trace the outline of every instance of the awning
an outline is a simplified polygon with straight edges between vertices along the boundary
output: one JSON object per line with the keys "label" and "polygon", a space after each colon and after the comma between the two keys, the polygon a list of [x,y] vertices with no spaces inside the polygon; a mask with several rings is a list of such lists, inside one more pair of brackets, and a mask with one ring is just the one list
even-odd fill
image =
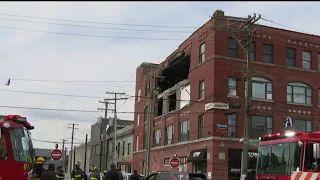
{"label": "awning", "polygon": [[207,149],[196,149],[198,150],[193,150],[191,151],[189,156],[187,160],[187,162],[191,162],[206,161],[207,159]]}

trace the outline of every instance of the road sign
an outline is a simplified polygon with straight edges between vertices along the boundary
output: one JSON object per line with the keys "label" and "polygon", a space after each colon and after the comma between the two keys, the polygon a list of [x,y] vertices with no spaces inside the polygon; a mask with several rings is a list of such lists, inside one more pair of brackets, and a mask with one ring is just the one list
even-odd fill
{"label": "road sign", "polygon": [[180,162],[178,158],[174,157],[170,159],[169,163],[171,168],[178,168],[180,164]]}
{"label": "road sign", "polygon": [[51,151],[51,159],[54,160],[60,160],[62,157],[62,153],[59,149],[55,149]]}

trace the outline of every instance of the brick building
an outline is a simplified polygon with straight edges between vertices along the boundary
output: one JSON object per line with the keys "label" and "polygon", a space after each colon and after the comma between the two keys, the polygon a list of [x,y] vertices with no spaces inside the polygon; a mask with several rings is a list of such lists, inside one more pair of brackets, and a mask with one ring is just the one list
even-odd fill
{"label": "brick building", "polygon": [[[243,52],[229,33],[210,30],[213,24],[224,26],[227,22],[222,20],[210,20],[184,41],[176,51],[159,64],[143,63],[136,69],[136,91],[133,156],[133,167],[139,171],[143,171],[145,155],[146,119],[150,114],[152,121],[152,134],[150,171],[169,170],[169,158],[175,156],[180,158],[180,171],[200,171],[205,173],[213,179],[226,179],[238,175],[240,168],[241,151],[242,145],[239,141],[243,134],[245,91],[245,78],[244,73],[246,65]],[[255,141],[259,136],[273,132],[280,132],[285,118],[289,116],[293,118],[293,125],[296,130],[303,131],[315,131],[319,129],[320,103],[320,73],[320,37],[259,25],[255,25],[256,32],[253,37],[251,55],[253,71],[253,102],[251,137]],[[154,105],[151,110],[148,106],[150,81],[154,81],[156,98],[151,98]],[[251,147],[249,168],[255,168],[256,147]],[[240,104],[242,108],[232,108],[230,104]],[[224,16],[224,11],[215,11],[219,13]],[[151,78],[150,72],[156,76]]]}

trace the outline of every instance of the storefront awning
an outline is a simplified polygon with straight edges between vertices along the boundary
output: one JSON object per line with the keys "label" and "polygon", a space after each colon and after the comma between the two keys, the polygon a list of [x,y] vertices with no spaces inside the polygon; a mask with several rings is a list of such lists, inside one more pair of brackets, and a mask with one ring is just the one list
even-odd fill
{"label": "storefront awning", "polygon": [[206,161],[207,159],[207,149],[199,149],[197,150],[193,150],[191,151],[189,156],[187,160],[187,162],[193,162],[202,161]]}

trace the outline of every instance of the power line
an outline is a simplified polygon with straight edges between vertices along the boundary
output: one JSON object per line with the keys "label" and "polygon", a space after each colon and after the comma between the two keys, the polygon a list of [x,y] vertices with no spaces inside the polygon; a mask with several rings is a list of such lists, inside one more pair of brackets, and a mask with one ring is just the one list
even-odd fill
{"label": "power line", "polygon": [[120,23],[103,22],[91,21],[85,21],[77,20],[61,19],[57,18],[41,17],[33,16],[21,15],[5,13],[0,13],[0,15],[7,16],[21,17],[26,18],[40,19],[47,20],[63,21],[68,22],[86,23],[91,24],[96,24],[113,25],[130,26],[137,26],[154,27],[160,27],[175,28],[194,29],[199,27],[185,27],[181,26],[165,25],[160,25],[142,24],[138,24]]}
{"label": "power line", "polygon": [[89,96],[79,95],[63,94],[50,93],[36,92],[26,91],[10,90],[0,89],[0,91],[10,92],[19,93],[31,94],[44,95],[58,96],[73,97],[86,98],[101,99],[101,97],[95,96]]}
{"label": "power line", "polygon": [[[63,143],[59,141],[50,141],[46,140],[32,139],[32,141],[40,142],[47,143],[64,144]],[[78,142],[74,142],[74,144],[81,144],[83,143]],[[66,143],[65,144],[72,144],[70,143],[64,142]]]}
{"label": "power line", "polygon": [[136,37],[114,36],[99,35],[87,34],[73,33],[61,32],[47,31],[31,29],[18,28],[10,27],[0,26],[0,28],[4,29],[19,30],[34,32],[46,33],[53,34],[65,35],[74,36],[92,37],[108,38],[125,39],[133,39],[138,40],[136,39],[145,40],[153,40],[170,41],[179,41],[182,39],[178,39],[160,38],[152,38]]}
{"label": "power line", "polygon": [[63,26],[67,26],[78,27],[85,28],[102,29],[116,30],[127,31],[131,31],[148,32],[156,32],[173,33],[192,33],[192,31],[178,31],[166,30],[162,30],[144,29],[134,29],[124,28],[106,27],[88,26],[83,25],[69,24],[56,23],[48,22],[34,21],[24,20],[8,18],[1,18],[0,16],[0,19],[5,20],[15,21],[24,22],[32,23],[43,24],[47,24]]}
{"label": "power line", "polygon": [[[121,82],[125,82],[127,81],[115,80],[99,80],[101,81],[93,80],[54,80],[38,79],[32,79],[16,78],[10,78],[10,80],[19,81],[24,81],[41,82],[48,82],[65,83],[114,83]],[[8,80],[8,78],[2,77],[0,77],[0,79]]]}

